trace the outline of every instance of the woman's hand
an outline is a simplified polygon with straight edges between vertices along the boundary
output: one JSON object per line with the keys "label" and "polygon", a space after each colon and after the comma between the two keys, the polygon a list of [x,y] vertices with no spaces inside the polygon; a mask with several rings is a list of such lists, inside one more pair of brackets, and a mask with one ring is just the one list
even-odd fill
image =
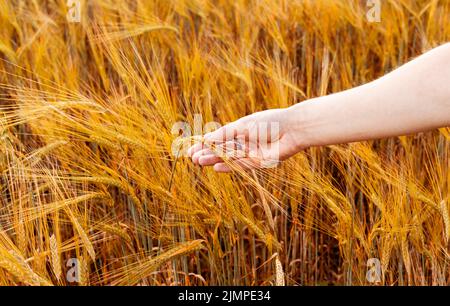
{"label": "woman's hand", "polygon": [[[450,125],[450,89],[449,85],[450,75],[450,42],[432,50],[379,79],[361,86],[337,93],[306,101],[284,109],[276,109],[255,113],[231,123],[205,136],[205,142],[191,147],[188,152],[196,165],[213,166],[217,172],[227,172],[236,166],[246,169],[251,168],[272,166],[307,147],[329,145],[404,135],[438,128]],[[231,151],[230,163],[224,163],[224,158],[228,158]],[[211,147],[212,143],[219,143],[219,149]],[[240,151],[244,154],[233,154]],[[221,150],[226,154],[219,154]]]}
{"label": "woman's hand", "polygon": [[[203,166],[214,166],[214,170],[218,172],[230,172],[234,167],[242,169],[263,168],[272,167],[276,165],[281,161],[293,155],[305,147],[301,142],[296,128],[295,119],[287,109],[273,109],[255,113],[228,124],[211,133],[206,134],[204,138],[204,142],[193,146],[188,150],[188,154],[192,159],[194,163]],[[225,163],[224,158],[228,158],[229,164]]]}

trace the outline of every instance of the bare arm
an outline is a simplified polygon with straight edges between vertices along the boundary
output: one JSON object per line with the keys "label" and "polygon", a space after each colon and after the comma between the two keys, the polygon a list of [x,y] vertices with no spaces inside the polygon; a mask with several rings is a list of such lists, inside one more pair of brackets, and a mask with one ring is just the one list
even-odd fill
{"label": "bare arm", "polygon": [[[450,126],[450,42],[430,51],[379,79],[361,86],[338,93],[309,100],[284,109],[274,109],[252,114],[229,124],[205,136],[206,139],[222,142],[246,138],[251,130],[260,123],[278,123],[280,128],[278,136],[270,139],[271,144],[275,144],[276,151],[263,146],[258,150],[253,150],[253,157],[242,159],[241,165],[245,168],[259,167],[262,161],[269,159],[283,160],[308,147],[344,143],[410,134],[446,126]],[[215,171],[226,172],[232,170],[216,154],[202,144],[198,144],[190,148],[189,153],[195,163],[206,166],[214,165]],[[254,147],[261,145],[260,140],[252,140]]]}
{"label": "bare arm", "polygon": [[450,42],[430,51],[392,72],[377,80],[355,88],[335,94],[314,99],[292,106],[289,110],[292,114],[292,126],[298,130],[299,139],[303,146],[313,146],[343,143],[409,134],[450,125]]}

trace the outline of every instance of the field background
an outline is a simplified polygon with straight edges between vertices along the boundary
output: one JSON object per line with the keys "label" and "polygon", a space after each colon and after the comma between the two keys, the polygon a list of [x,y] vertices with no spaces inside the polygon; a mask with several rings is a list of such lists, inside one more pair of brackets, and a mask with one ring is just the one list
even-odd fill
{"label": "field background", "polygon": [[215,121],[225,123],[259,110],[282,107],[372,81],[423,52],[450,40],[450,0],[382,0],[381,23],[368,23],[366,1],[294,0],[147,0],[122,1],[104,0],[81,1],[81,23],[68,23],[66,1],[61,0],[0,1],[0,285],[276,285],[374,285],[366,280],[368,258],[378,258],[383,272],[378,285],[450,285],[449,212],[450,180],[450,129],[376,141],[309,149],[284,163],[280,168],[261,170],[250,173],[219,174],[193,165],[189,159],[172,155],[173,123],[182,120],[193,126],[194,114],[201,114],[203,122]]}

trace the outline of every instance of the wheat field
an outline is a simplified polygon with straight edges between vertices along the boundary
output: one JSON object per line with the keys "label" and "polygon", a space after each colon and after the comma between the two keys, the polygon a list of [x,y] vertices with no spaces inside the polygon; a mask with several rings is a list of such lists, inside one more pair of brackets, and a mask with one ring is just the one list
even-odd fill
{"label": "wheat field", "polygon": [[[0,2],[0,187],[0,285],[426,285],[450,285],[450,128],[375,141],[307,149],[274,169],[219,174],[208,168],[197,167],[186,157],[172,154],[173,140],[180,136],[173,125],[182,121],[201,134],[205,124],[214,121],[224,124],[256,111],[287,106],[372,81],[435,46],[450,41],[450,0],[382,0],[380,23],[367,21],[367,1],[321,0],[100,0],[80,1],[80,22],[70,21],[68,2],[63,0],[8,0]],[[374,283],[368,277],[370,259],[378,262],[382,272]],[[200,127],[193,127],[200,117]]]}

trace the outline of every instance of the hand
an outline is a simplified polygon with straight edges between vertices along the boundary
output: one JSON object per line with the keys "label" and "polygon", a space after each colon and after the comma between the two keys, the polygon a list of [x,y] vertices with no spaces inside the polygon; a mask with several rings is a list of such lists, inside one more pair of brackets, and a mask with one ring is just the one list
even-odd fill
{"label": "hand", "polygon": [[[257,168],[272,167],[276,165],[281,161],[286,159],[304,148],[300,143],[296,136],[295,121],[288,109],[273,109],[255,113],[228,124],[213,132],[209,133],[204,136],[204,142],[193,145],[188,151],[188,155],[192,158],[193,162],[202,166],[214,166],[214,170],[218,172],[229,172],[233,169],[252,169]],[[228,159],[226,163],[224,159]]]}

